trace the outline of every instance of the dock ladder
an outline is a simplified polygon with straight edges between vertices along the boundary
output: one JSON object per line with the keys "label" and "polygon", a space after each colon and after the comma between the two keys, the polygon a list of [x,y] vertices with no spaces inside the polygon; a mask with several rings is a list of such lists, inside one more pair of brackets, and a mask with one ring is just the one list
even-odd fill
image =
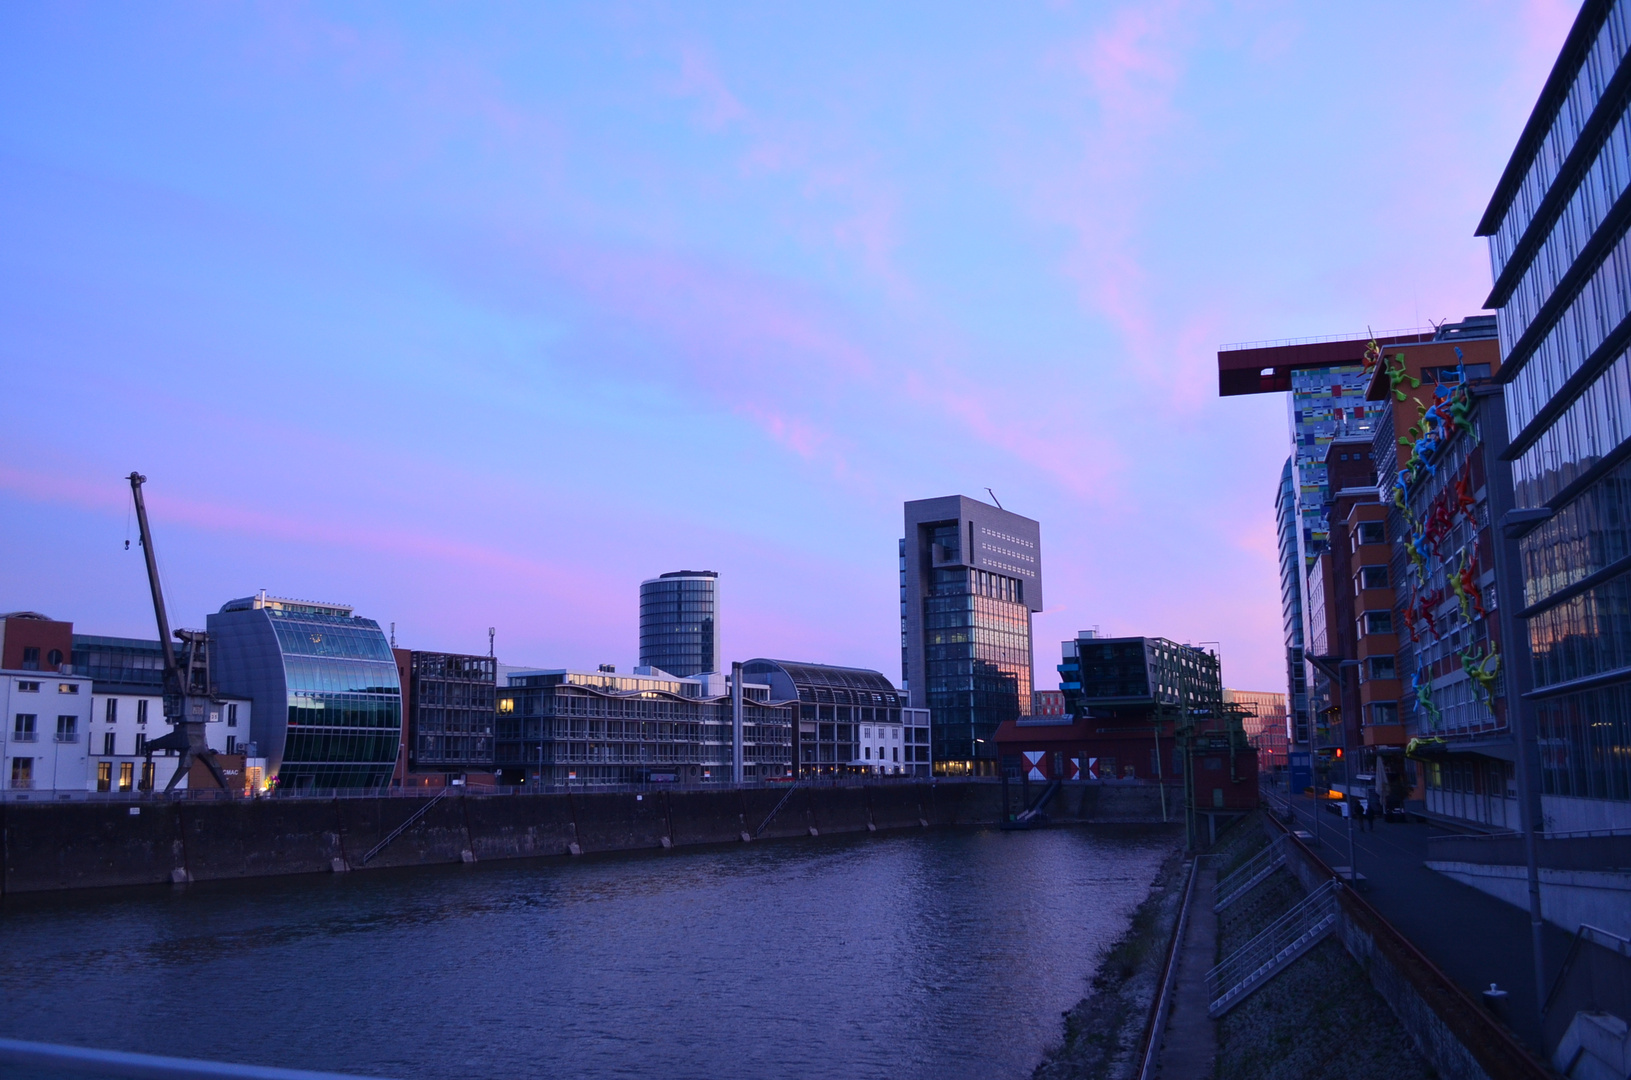
{"label": "dock ladder", "polygon": [[1285,837],[1279,836],[1271,840],[1270,844],[1216,885],[1217,900],[1214,906],[1214,912],[1221,912],[1269,876],[1286,861]]}
{"label": "dock ladder", "polygon": [[445,787],[427,801],[417,810],[366,853],[359,862],[358,866],[364,866],[422,817],[438,802],[449,794],[451,787]]}
{"label": "dock ladder", "polygon": [[753,833],[755,837],[759,837],[789,800],[800,785],[796,783],[789,787],[787,791]]}
{"label": "dock ladder", "polygon": [[1338,919],[1338,896],[1343,884],[1333,879],[1320,886],[1268,927],[1206,974],[1210,1015],[1214,1019],[1222,1015],[1313,947],[1336,927]]}

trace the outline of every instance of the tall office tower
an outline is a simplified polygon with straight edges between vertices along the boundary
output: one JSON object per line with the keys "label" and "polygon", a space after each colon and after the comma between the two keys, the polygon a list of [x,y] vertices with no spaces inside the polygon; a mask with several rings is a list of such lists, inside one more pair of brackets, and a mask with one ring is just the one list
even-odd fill
{"label": "tall office tower", "polygon": [[714,571],[680,571],[666,573],[642,583],[640,591],[640,664],[683,678],[720,670],[720,635],[718,617],[718,574]]}
{"label": "tall office tower", "polygon": [[1502,599],[1527,623],[1533,688],[1520,696],[1533,715],[1541,748],[1541,780],[1548,830],[1564,831],[1631,827],[1631,545],[1631,288],[1631,92],[1631,17],[1622,3],[1586,0],[1476,231],[1489,239],[1494,287],[1485,305],[1497,311],[1509,446],[1502,457],[1512,462],[1515,509],[1503,516],[1505,536],[1518,536],[1518,581],[1502,582]]}
{"label": "tall office tower", "polygon": [[1284,642],[1286,650],[1287,693],[1287,740],[1291,743],[1308,743],[1309,739],[1305,668],[1303,657],[1303,623],[1302,590],[1305,576],[1297,545],[1297,492],[1292,459],[1288,458],[1282,472],[1275,506],[1279,550]]}
{"label": "tall office tower", "polygon": [[1042,610],[1039,524],[1035,521],[960,495],[905,503],[903,590],[905,653],[902,673],[912,707],[930,709],[935,774],[942,775],[995,774],[998,765],[993,734],[1002,722],[1029,713],[1033,687],[1031,613]]}

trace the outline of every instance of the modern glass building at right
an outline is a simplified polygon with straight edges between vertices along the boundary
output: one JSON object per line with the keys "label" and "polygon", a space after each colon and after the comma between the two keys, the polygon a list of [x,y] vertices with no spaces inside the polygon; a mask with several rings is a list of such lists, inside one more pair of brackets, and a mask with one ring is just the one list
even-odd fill
{"label": "modern glass building at right", "polygon": [[1588,0],[1580,12],[1476,232],[1489,240],[1494,288],[1485,306],[1496,309],[1503,362],[1497,381],[1504,383],[1515,505],[1503,522],[1507,537],[1518,537],[1521,582],[1505,584],[1503,598],[1527,625],[1534,689],[1523,696],[1536,724],[1548,831],[1568,831],[1631,826],[1631,234],[1631,21],[1622,2]]}
{"label": "modern glass building at right", "polygon": [[640,590],[640,666],[653,668],[684,678],[720,670],[720,631],[718,617],[718,573],[714,571],[677,571],[644,581]]}

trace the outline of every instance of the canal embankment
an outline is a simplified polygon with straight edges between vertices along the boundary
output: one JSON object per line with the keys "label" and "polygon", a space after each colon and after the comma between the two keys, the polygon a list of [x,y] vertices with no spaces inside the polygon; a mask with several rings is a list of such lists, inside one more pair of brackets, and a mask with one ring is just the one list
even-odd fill
{"label": "canal embankment", "polygon": [[[1020,787],[986,781],[928,781],[830,786],[563,792],[534,795],[447,794],[442,797],[278,798],[222,801],[146,799],[0,803],[0,893],[15,894],[119,886],[369,870],[393,867],[679,848],[851,833],[994,825],[1016,808]],[[1152,785],[1119,782],[1066,784],[1049,807],[1054,822],[1152,824],[1162,821],[1161,793]]]}

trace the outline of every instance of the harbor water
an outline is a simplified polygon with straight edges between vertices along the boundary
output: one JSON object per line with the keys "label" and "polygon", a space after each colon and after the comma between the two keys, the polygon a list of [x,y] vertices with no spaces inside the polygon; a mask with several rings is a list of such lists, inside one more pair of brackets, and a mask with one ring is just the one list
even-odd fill
{"label": "harbor water", "polygon": [[1085,995],[1097,955],[1122,933],[1172,843],[1168,835],[1125,829],[1081,827],[1014,833],[968,830],[828,838],[635,855],[596,856],[8,898],[0,907],[0,1035],[105,1048],[396,1077],[886,1078],[896,1080],[1024,1078],[1061,1034],[1061,1012]]}

